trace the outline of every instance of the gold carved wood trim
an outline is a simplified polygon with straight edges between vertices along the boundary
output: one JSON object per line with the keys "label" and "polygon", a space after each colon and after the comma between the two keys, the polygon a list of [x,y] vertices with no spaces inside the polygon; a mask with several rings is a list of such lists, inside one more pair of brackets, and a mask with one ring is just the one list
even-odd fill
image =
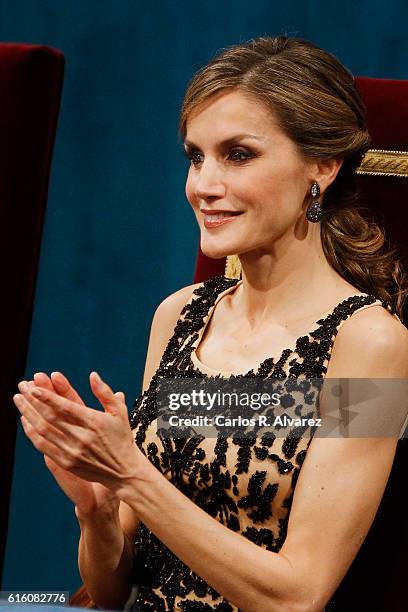
{"label": "gold carved wood trim", "polygon": [[408,178],[408,152],[404,151],[394,151],[371,149],[365,154],[362,162],[356,171],[356,174],[362,175],[383,176],[390,176]]}
{"label": "gold carved wood trim", "polygon": [[231,255],[227,257],[226,262],[225,273],[225,277],[233,279],[235,278],[240,279],[241,275],[241,266],[240,261],[238,255]]}

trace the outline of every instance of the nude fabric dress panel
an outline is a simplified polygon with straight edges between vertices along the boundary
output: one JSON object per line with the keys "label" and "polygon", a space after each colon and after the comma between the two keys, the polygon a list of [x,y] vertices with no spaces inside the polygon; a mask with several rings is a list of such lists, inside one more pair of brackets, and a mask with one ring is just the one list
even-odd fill
{"label": "nude fabric dress panel", "polygon": [[[324,379],[336,335],[345,321],[357,311],[376,305],[381,305],[392,312],[388,304],[372,295],[364,294],[352,296],[321,317],[311,331],[298,338],[293,347],[283,350],[281,355],[268,358],[248,372],[215,371],[201,362],[194,354],[217,304],[227,294],[233,292],[242,281],[219,276],[206,281],[199,286],[183,309],[159,366],[146,391],[136,400],[129,418],[136,444],[163,475],[196,504],[216,520],[266,550],[279,552],[285,540],[289,515],[297,480],[313,435],[306,426],[300,436],[277,437],[266,434],[250,438],[205,438],[201,436],[167,439],[158,433],[156,394],[158,378],[233,378],[250,377],[262,380],[269,378]],[[136,557],[134,571],[134,589],[125,609],[160,612],[175,610],[190,612],[238,612],[238,608],[224,598],[182,562],[142,522],[135,536]],[[314,394],[305,380],[303,403],[294,410],[298,416],[307,415]],[[335,610],[335,602],[331,601],[326,610]]]}

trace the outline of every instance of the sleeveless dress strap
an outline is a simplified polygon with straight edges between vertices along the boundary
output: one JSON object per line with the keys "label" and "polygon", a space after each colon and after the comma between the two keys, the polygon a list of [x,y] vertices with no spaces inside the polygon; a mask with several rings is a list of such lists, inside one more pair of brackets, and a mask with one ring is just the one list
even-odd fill
{"label": "sleeveless dress strap", "polygon": [[193,344],[198,337],[201,328],[205,317],[221,292],[238,283],[238,279],[231,279],[221,276],[217,276],[204,281],[201,285],[194,290],[191,298],[184,306],[162,358],[157,372],[164,376],[176,376],[183,372],[187,372],[193,376],[195,372],[190,372],[190,363],[189,359]]}
{"label": "sleeveless dress strap", "polygon": [[330,360],[335,339],[338,333],[346,321],[355,313],[370,307],[379,305],[385,308],[399,320],[395,312],[387,301],[378,298],[372,294],[364,294],[360,295],[352,296],[341,302],[325,317],[316,322],[321,326],[310,334],[320,345],[320,359],[317,367],[320,375],[324,375],[327,371],[327,367]]}

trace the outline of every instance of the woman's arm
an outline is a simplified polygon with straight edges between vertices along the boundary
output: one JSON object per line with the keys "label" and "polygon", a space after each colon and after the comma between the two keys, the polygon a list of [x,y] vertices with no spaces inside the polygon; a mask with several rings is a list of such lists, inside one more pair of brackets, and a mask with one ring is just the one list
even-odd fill
{"label": "woman's arm", "polygon": [[[320,611],[341,581],[363,541],[375,515],[387,482],[396,447],[396,439],[316,439],[312,441],[297,483],[285,543],[279,553],[269,552],[229,529],[210,516],[186,497],[152,466],[145,464],[141,473],[118,492],[152,532],[188,566],[227,599],[246,612]],[[340,330],[330,371],[330,377],[408,378],[408,331],[384,311],[384,316],[363,311]]]}
{"label": "woman's arm", "polygon": [[[121,609],[129,598],[132,582],[138,578],[132,575],[135,553],[133,541],[140,522],[135,510],[122,500],[119,507],[114,502],[104,508],[84,514],[75,509],[81,530],[78,554],[78,564],[81,577],[92,600],[100,607]],[[200,284],[195,284],[181,289],[163,300],[156,310],[152,320],[142,387],[142,394],[147,390],[180,315],[181,310],[191,297],[194,290]]]}
{"label": "woman's arm", "polygon": [[[87,591],[91,598],[98,607],[113,609],[122,609],[130,594],[132,583],[132,572],[135,553],[129,526],[125,519],[130,519],[130,524],[134,513],[131,508],[126,517],[125,505],[122,501],[120,513],[116,504],[85,514],[75,511],[80,525],[81,531],[78,554],[78,563],[79,571]],[[134,523],[131,528],[133,532]]]}
{"label": "woman's arm", "polygon": [[[368,530],[384,490],[395,451],[395,440],[313,439],[301,471],[294,497],[286,541],[279,554],[266,551],[223,525],[199,508],[162,475],[135,445],[129,425],[125,403],[95,374],[90,377],[92,390],[103,406],[104,413],[64,399],[47,390],[32,391],[13,398],[25,419],[32,424],[33,432],[27,432],[34,445],[70,473],[106,486],[133,509],[134,513],[188,566],[224,596],[245,611],[319,611],[345,573]],[[373,307],[355,315],[339,332],[330,373],[331,377],[408,378],[408,331],[385,311],[372,316]]]}

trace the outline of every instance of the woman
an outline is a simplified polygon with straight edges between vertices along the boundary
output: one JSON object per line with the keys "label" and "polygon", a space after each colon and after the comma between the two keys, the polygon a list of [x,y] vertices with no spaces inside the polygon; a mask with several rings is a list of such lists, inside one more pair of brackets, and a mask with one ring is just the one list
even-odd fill
{"label": "woman", "polygon": [[81,527],[79,566],[86,588],[97,605],[109,608],[138,604],[139,610],[320,611],[325,608],[361,546],[378,508],[392,465],[397,442],[396,437],[329,439],[304,435],[297,438],[213,439],[198,437],[170,441],[157,433],[155,393],[159,376],[170,378],[252,377],[261,381],[269,377],[349,378],[408,378],[408,332],[399,320],[407,291],[404,274],[394,254],[384,252],[382,230],[366,221],[357,210],[354,171],[370,144],[362,102],[351,75],[334,57],[304,40],[282,37],[258,39],[226,49],[192,78],[181,111],[180,130],[190,164],[185,192],[200,226],[202,252],[215,259],[238,253],[242,271],[241,281],[220,277],[181,289],[161,302],[153,318],[141,397],[136,401],[129,423],[125,400],[92,372],[89,384],[106,412],[88,409],[62,373],[37,374],[33,381],[21,383],[14,401],[22,414],[23,428],[72,502]]}

